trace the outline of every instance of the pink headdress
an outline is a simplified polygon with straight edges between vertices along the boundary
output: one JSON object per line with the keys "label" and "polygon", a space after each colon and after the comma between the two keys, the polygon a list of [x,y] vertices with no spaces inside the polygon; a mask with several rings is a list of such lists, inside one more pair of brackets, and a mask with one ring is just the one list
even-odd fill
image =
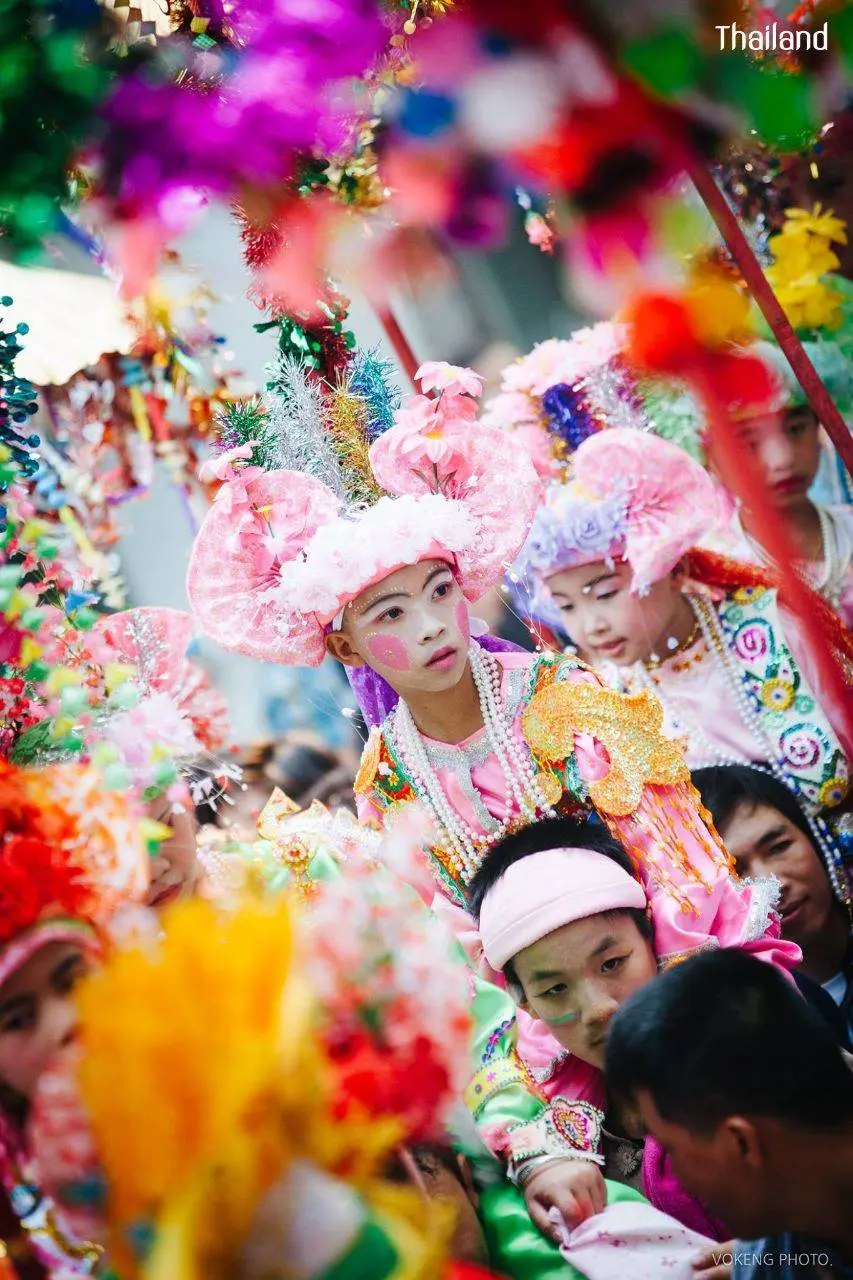
{"label": "pink headdress", "polygon": [[131,664],[135,670],[134,678],[143,699],[163,694],[168,698],[191,732],[199,751],[219,751],[228,744],[230,735],[227,706],[203,669],[189,658],[188,651],[195,635],[196,625],[191,614],[177,609],[145,607],[127,610],[100,620],[93,629],[115,662]]}
{"label": "pink headdress", "polygon": [[[255,464],[230,472],[198,534],[189,566],[188,595],[204,632],[222,646],[254,657],[296,665],[318,666],[325,654],[324,631],[342,609],[365,589],[400,568],[433,557],[451,562],[467,600],[475,601],[496,585],[524,541],[541,493],[534,468],[503,432],[475,424],[481,380],[469,370],[432,362],[418,372],[423,388],[439,390],[437,399],[417,395],[395,417],[390,429],[371,430],[367,420],[360,438],[348,428],[345,436],[335,409],[316,397],[301,428],[281,419],[281,405],[268,404],[267,423],[276,416],[280,439],[256,453],[276,468],[268,472]],[[311,450],[287,437],[297,429],[312,432]],[[283,458],[294,464],[284,470],[274,465]]]}
{"label": "pink headdress", "polygon": [[542,851],[520,860],[509,867],[483,899],[479,919],[479,929],[484,955],[492,969],[499,971],[519,952],[565,925],[589,916],[616,909],[644,909],[648,901],[641,884],[610,858],[598,852],[580,847]]}
{"label": "pink headdress", "polygon": [[230,731],[226,704],[205,673],[187,654],[197,628],[191,613],[167,608],[135,608],[102,619],[94,626],[90,644],[107,685],[127,672],[127,680],[113,697],[96,710],[88,727],[83,730],[86,753],[106,765],[112,764],[140,796],[166,791],[180,807],[187,804],[185,782],[193,805],[217,802],[231,782],[239,780],[240,770],[220,754],[229,742]]}
{"label": "pink headdress", "polygon": [[515,570],[532,594],[536,611],[545,616],[549,599],[545,578],[562,569],[599,561],[627,560],[633,572],[632,591],[642,593],[672,570],[683,555],[730,517],[730,499],[695,460],[674,444],[647,433],[617,428],[598,433],[584,442],[573,457],[571,482],[551,486]]}

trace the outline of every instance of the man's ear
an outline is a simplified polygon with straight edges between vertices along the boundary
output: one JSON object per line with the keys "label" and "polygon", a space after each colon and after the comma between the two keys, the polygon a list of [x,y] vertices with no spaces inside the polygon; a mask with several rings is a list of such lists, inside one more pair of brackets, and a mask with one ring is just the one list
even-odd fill
{"label": "man's ear", "polygon": [[764,1166],[764,1154],[759,1133],[755,1125],[747,1118],[735,1115],[727,1118],[722,1126],[726,1141],[737,1155],[739,1160],[757,1170]]}
{"label": "man's ear", "polygon": [[327,651],[330,655],[344,665],[355,668],[366,665],[363,657],[357,653],[345,632],[339,631],[332,631],[325,636],[325,643]]}

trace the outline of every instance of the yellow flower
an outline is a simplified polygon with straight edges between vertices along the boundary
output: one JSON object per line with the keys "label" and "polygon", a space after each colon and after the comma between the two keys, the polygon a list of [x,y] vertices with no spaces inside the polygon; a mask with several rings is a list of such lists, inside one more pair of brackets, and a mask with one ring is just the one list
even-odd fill
{"label": "yellow flower", "polygon": [[777,711],[783,711],[790,707],[794,699],[794,686],[788,681],[776,678],[764,682],[761,691],[761,701],[767,708]]}
{"label": "yellow flower", "polygon": [[737,603],[742,604],[752,603],[759,594],[763,593],[764,588],[748,586],[735,589],[733,593],[733,598]]}
{"label": "yellow flower", "polygon": [[729,276],[712,266],[705,264],[695,270],[689,283],[686,298],[693,322],[703,343],[709,347],[716,348],[730,342],[740,342],[750,337],[753,331],[750,316],[750,303],[748,297]]}
{"label": "yellow flower", "polygon": [[840,305],[841,295],[827,285],[817,279],[805,277],[795,282],[778,282],[773,278],[769,278],[778,299],[794,328],[819,328],[832,329],[837,328],[843,318]]}
{"label": "yellow flower", "polygon": [[816,203],[810,211],[800,208],[790,208],[786,210],[786,221],[783,227],[783,231],[793,226],[839,244],[847,244],[847,232],[846,223],[841,219],[834,216],[834,211],[830,209],[823,213],[821,203]]}
{"label": "yellow flower", "polygon": [[821,787],[819,794],[821,804],[830,808],[839,805],[846,797],[849,785],[847,781],[839,777],[833,777],[825,782]]}
{"label": "yellow flower", "polygon": [[829,242],[822,239],[801,234],[788,235],[782,234],[770,238],[767,245],[776,260],[768,270],[768,275],[794,280],[807,276],[819,277],[837,269],[840,264],[838,257],[829,247]]}

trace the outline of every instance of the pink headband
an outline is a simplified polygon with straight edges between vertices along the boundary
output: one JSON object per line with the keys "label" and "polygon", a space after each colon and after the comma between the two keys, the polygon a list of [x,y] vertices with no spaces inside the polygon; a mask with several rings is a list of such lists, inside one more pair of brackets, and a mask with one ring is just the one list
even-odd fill
{"label": "pink headband", "polygon": [[44,918],[11,940],[0,952],[0,986],[22,967],[31,957],[44,947],[52,943],[77,943],[87,952],[100,947],[96,929],[86,921],[63,916]]}
{"label": "pink headband", "polygon": [[568,923],[613,909],[646,908],[647,900],[641,884],[606,855],[585,848],[562,848],[535,853],[514,863],[487,894],[481,906],[479,928],[485,958],[493,969],[499,971],[519,952]]}

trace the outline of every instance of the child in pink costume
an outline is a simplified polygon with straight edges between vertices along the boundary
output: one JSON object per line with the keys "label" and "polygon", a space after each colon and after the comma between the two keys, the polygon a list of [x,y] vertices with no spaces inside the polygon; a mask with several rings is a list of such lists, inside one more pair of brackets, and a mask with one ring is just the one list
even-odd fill
{"label": "child in pink costume", "polygon": [[[704,819],[681,754],[661,733],[661,709],[648,692],[629,698],[607,688],[577,658],[501,652],[472,639],[468,606],[497,585],[525,539],[542,489],[534,469],[503,432],[474,424],[480,380],[469,371],[431,364],[420,371],[422,386],[439,397],[418,396],[369,448],[373,505],[365,505],[366,476],[349,506],[327,485],[305,473],[226,468],[252,459],[247,445],[222,464],[227,478],[196,540],[188,578],[189,599],[202,626],[219,644],[267,660],[316,666],[329,651],[364,685],[378,684],[385,715],[371,730],[356,786],[362,818],[378,824],[400,806],[419,801],[429,809],[438,833],[427,855],[436,880],[435,908],[451,916],[470,955],[478,954],[477,932],[467,911],[468,884],[494,843],[508,831],[547,816],[595,809],[635,860],[647,890],[665,963],[706,946],[722,927],[745,922],[754,909],[753,890],[735,880],[727,853]],[[555,1109],[522,1061],[548,1063],[560,1050],[554,1039],[520,1018],[517,1045],[513,1002],[502,988],[484,981],[477,986],[478,1054],[484,1064],[469,1092],[482,1133],[514,1168],[544,1153],[561,1155],[541,1193],[573,1215],[573,1185],[586,1162],[600,1162],[595,1126],[590,1124],[582,1074]],[[774,939],[754,945],[769,958],[783,958]]]}

